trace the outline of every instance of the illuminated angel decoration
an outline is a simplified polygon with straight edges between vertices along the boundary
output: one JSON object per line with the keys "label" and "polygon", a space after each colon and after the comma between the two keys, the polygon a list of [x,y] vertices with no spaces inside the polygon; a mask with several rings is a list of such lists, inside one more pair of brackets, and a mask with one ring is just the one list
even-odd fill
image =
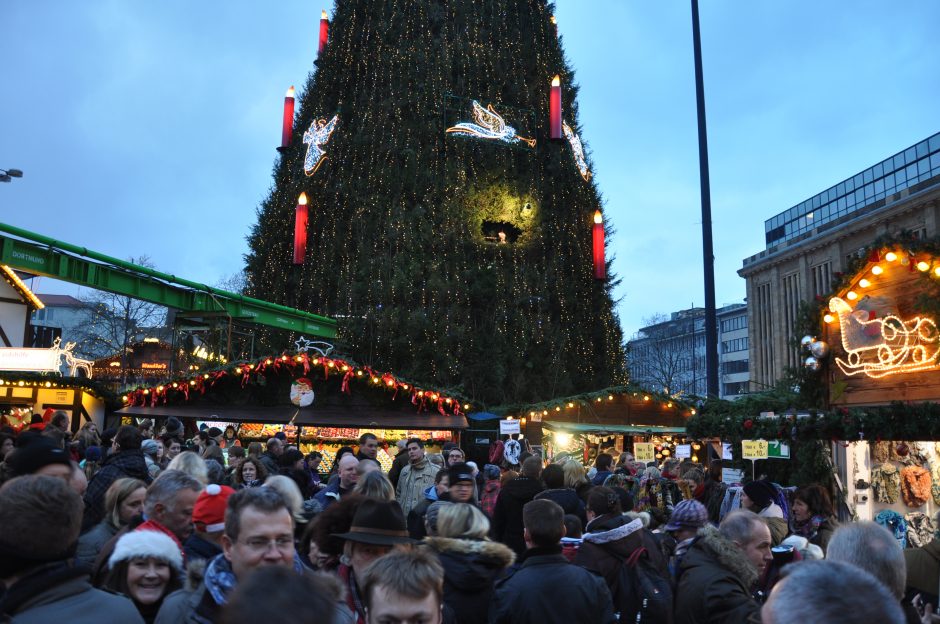
{"label": "illuminated angel decoration", "polygon": [[488,140],[497,140],[512,144],[522,142],[531,147],[535,146],[536,140],[519,136],[515,128],[506,124],[505,120],[494,110],[491,103],[484,109],[477,100],[472,101],[473,115],[475,122],[461,122],[447,129],[446,132]]}
{"label": "illuminated angel decoration", "polygon": [[325,150],[323,149],[337,125],[339,120],[337,114],[328,122],[324,119],[314,120],[303,136],[303,143],[308,145],[304,163],[304,171],[307,176],[312,176],[320,166],[326,159]]}
{"label": "illuminated angel decoration", "polygon": [[591,178],[591,173],[588,167],[580,138],[567,123],[563,123],[563,131],[573,151],[576,164],[583,179],[587,181]]}

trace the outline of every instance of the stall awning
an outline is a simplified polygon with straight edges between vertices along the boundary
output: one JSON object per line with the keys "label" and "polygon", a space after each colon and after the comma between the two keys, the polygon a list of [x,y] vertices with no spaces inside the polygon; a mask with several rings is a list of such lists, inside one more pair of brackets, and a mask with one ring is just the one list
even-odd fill
{"label": "stall awning", "polygon": [[571,433],[614,434],[643,434],[647,433],[666,434],[682,434],[687,431],[684,427],[653,426],[635,425],[622,425],[599,423],[577,423],[553,421],[542,421],[542,427],[550,430]]}
{"label": "stall awning", "polygon": [[170,417],[229,422],[246,422],[290,424],[301,426],[366,428],[371,426],[390,429],[427,430],[454,430],[467,428],[466,417],[459,415],[432,413],[411,414],[404,412],[385,412],[361,409],[351,410],[302,410],[291,406],[261,407],[203,406],[130,406],[117,411],[118,415],[142,418],[166,418]]}

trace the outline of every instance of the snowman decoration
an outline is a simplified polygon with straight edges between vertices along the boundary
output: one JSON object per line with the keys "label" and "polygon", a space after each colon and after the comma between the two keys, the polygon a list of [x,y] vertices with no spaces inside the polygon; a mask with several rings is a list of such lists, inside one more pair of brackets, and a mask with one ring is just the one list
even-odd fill
{"label": "snowman decoration", "polygon": [[292,383],[290,390],[290,397],[291,403],[299,407],[305,407],[309,406],[313,403],[315,396],[310,379],[304,378],[299,378]]}

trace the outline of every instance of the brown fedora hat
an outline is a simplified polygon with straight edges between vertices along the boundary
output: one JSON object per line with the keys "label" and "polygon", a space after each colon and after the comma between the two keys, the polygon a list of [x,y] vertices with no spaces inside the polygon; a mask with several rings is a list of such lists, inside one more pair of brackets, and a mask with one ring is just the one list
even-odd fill
{"label": "brown fedora hat", "polygon": [[377,545],[392,545],[416,542],[409,537],[403,512],[397,501],[389,501],[367,498],[359,506],[355,513],[349,532],[332,535],[345,540]]}

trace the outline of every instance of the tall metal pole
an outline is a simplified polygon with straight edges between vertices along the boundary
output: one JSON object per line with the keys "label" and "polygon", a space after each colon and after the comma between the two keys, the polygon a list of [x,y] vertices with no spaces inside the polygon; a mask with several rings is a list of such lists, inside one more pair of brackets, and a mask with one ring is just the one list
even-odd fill
{"label": "tall metal pole", "polygon": [[705,299],[706,376],[707,394],[716,399],[719,395],[718,356],[718,345],[714,274],[714,262],[711,213],[706,121],[698,4],[698,0],[691,0],[692,10],[694,58],[698,128],[702,217],[703,263]]}

